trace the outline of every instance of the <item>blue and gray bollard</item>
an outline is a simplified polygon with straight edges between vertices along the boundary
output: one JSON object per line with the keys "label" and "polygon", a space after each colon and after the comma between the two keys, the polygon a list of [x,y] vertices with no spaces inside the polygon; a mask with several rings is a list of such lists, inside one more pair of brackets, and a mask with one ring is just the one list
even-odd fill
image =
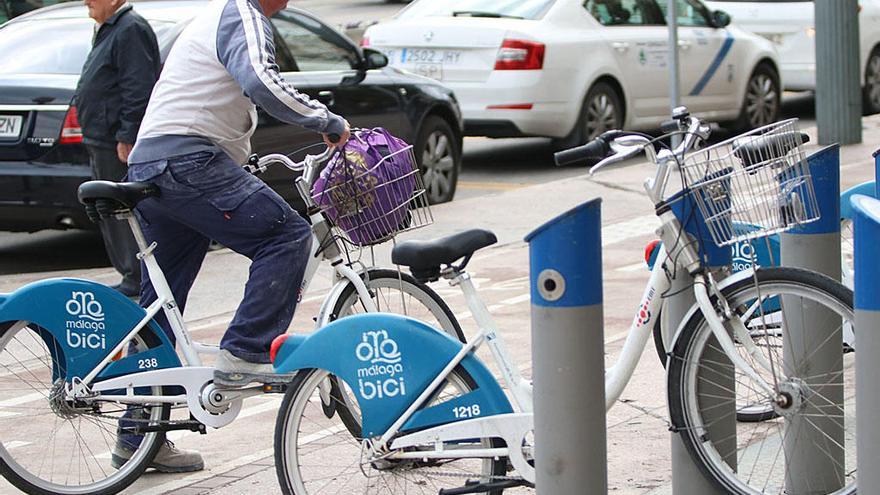
{"label": "blue and gray bollard", "polygon": [[[880,264],[875,253],[880,242],[880,201],[866,196],[856,196],[851,200],[854,211],[855,285],[855,308],[856,348],[860,357],[880,356],[880,279]],[[880,495],[880,428],[877,423],[880,418],[880,389],[877,385],[877,377],[880,372],[880,362],[877,358],[865,359],[856,359],[856,411],[858,491],[860,495]]]}
{"label": "blue and gray bollard", "polygon": [[[809,388],[829,402],[820,405],[811,401],[804,405],[808,408],[815,408],[815,414],[805,413],[786,419],[786,431],[784,447],[788,468],[786,472],[786,492],[797,495],[814,493],[815,486],[843,488],[845,458],[844,423],[822,413],[830,404],[843,405],[843,385],[839,380],[829,383],[828,376],[842,376],[842,325],[827,323],[839,318],[827,308],[791,303],[782,298],[783,314],[789,334],[783,338],[783,370],[786,376],[803,381]],[[841,277],[840,220],[840,184],[839,146],[831,145],[816,152],[807,158],[820,216],[818,220],[795,227],[780,236],[781,264],[785,267],[798,267],[821,273],[839,281]],[[825,449],[820,454],[818,449],[803,447],[806,445],[821,445]]]}
{"label": "blue and gray bollard", "polygon": [[536,490],[539,495],[569,495],[607,493],[607,468],[602,273],[600,199],[595,199],[570,210],[533,231],[525,239],[530,244],[531,312],[534,400]]}

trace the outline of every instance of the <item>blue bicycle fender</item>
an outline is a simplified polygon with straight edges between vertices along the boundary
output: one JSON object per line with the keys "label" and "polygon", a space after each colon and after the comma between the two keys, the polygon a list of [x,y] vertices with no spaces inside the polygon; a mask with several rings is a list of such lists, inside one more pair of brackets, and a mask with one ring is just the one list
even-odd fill
{"label": "blue bicycle fender", "polygon": [[[34,282],[0,298],[0,322],[27,321],[38,327],[34,330],[44,341],[56,364],[52,381],[59,378],[86,377],[146,314],[145,310],[115,290],[98,283],[84,280],[59,278]],[[180,366],[180,361],[165,332],[152,320],[147,326],[160,344],[146,351],[111,362],[97,377],[96,381],[135,372]],[[63,370],[58,367],[58,363],[66,364]]]}
{"label": "blue bicycle fender", "polygon": [[841,199],[840,206],[841,218],[851,220],[853,219],[853,209],[850,200],[853,195],[864,195],[872,197],[875,197],[875,181],[869,181],[852,187],[841,193]]}
{"label": "blue bicycle fender", "polygon": [[[329,324],[311,335],[288,338],[279,349],[275,360],[276,372],[287,373],[302,369],[316,368],[328,371],[343,380],[355,394],[361,409],[363,433],[367,436],[376,436],[386,432],[462,348],[460,342],[420,321],[399,315],[373,313],[346,317]],[[407,422],[405,429],[423,428],[454,421],[465,413],[467,417],[486,416],[513,412],[510,403],[493,376],[474,355],[470,354],[460,363],[476,382],[477,389],[463,396],[420,411]]]}

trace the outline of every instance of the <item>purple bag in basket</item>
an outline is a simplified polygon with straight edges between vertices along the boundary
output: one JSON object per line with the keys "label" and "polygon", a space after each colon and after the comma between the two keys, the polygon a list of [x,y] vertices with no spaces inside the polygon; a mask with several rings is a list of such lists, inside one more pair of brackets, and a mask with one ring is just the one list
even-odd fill
{"label": "purple bag in basket", "polygon": [[335,153],[313,185],[311,193],[316,204],[323,209],[328,218],[346,233],[352,242],[362,246],[378,243],[408,226],[410,220],[409,207],[416,185],[415,175],[417,168],[409,145],[382,128],[355,130],[346,145]]}

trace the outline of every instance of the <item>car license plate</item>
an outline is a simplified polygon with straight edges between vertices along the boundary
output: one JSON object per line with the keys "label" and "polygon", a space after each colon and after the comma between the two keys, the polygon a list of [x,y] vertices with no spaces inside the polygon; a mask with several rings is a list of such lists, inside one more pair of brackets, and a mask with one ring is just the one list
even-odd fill
{"label": "car license plate", "polygon": [[404,48],[401,52],[401,64],[434,64],[453,65],[458,64],[461,60],[462,51],[458,50],[424,49],[418,48]]}
{"label": "car license plate", "polygon": [[22,128],[23,117],[15,115],[0,115],[0,138],[18,138]]}

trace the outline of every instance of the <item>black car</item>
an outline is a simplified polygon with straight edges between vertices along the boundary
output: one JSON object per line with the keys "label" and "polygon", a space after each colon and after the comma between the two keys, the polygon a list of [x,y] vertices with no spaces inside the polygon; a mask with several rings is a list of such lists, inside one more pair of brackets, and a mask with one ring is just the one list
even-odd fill
{"label": "black car", "polygon": [[[18,17],[0,27],[0,231],[25,231],[92,227],[76,197],[77,186],[91,176],[74,107],[70,104],[95,26],[81,2],[54,5]],[[453,199],[461,160],[461,114],[452,92],[434,81],[387,67],[387,60],[380,52],[359,48],[350,39],[301,9],[289,8],[273,17],[277,50],[276,59],[286,79],[302,92],[325,103],[334,112],[348,119],[353,127],[383,127],[415,146],[414,151],[422,169],[430,201],[437,203]],[[256,154],[286,153],[299,160],[307,152],[317,153],[320,135],[295,126],[286,125],[261,111],[257,128],[251,143]],[[133,1],[135,9],[150,22],[156,32],[163,58],[188,21],[206,5],[205,1],[175,0]],[[300,211],[302,206],[293,186],[293,174],[278,166],[260,177]]]}

